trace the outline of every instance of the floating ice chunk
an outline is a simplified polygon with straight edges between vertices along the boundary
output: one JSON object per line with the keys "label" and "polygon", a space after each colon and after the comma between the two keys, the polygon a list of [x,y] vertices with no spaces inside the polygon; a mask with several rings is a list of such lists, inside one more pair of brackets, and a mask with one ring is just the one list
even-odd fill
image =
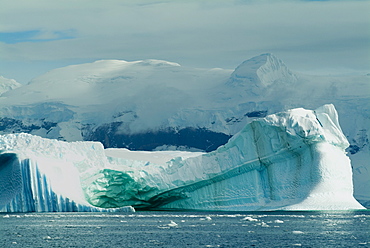
{"label": "floating ice chunk", "polygon": [[213,219],[211,217],[207,216],[203,218],[200,218],[200,220],[205,220],[210,221]]}
{"label": "floating ice chunk", "polygon": [[170,220],[170,223],[163,225],[158,226],[158,228],[166,229],[173,228],[177,228],[178,226],[178,224],[172,220]]}
{"label": "floating ice chunk", "polygon": [[248,216],[244,218],[241,220],[250,221],[257,221],[259,220]]}
{"label": "floating ice chunk", "polygon": [[170,227],[176,227],[179,225],[177,223],[171,220],[169,224],[167,225]]}
{"label": "floating ice chunk", "polygon": [[263,222],[260,223],[261,227],[270,227],[267,223]]}

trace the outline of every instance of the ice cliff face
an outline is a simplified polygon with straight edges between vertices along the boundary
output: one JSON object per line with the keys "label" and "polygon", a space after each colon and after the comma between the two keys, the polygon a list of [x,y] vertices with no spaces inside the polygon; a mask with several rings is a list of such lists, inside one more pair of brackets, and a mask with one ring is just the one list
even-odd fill
{"label": "ice cliff face", "polygon": [[[80,176],[87,172],[95,166],[99,166],[99,159],[103,156],[101,143],[67,143],[50,140],[46,140],[40,137],[27,134],[3,135],[0,139],[0,212],[107,212],[118,211],[122,212],[133,211],[131,207],[108,209],[96,207],[87,202],[84,198]],[[95,150],[99,150],[101,154],[94,152]],[[92,161],[95,157],[96,161]]]}
{"label": "ice cliff face", "polygon": [[138,209],[205,210],[310,210],[359,209],[363,208],[353,197],[353,190],[350,161],[344,153],[348,143],[338,124],[338,117],[333,105],[326,105],[314,111],[297,109],[268,116],[248,124],[226,144],[215,151],[204,154],[153,152],[133,152],[126,150],[104,150],[100,143],[92,142],[66,142],[46,139],[26,134],[0,135],[0,186],[0,206],[3,211],[101,211],[131,210],[123,206],[133,206]]}
{"label": "ice cliff face", "polygon": [[370,130],[370,76],[336,77],[309,76],[290,71],[286,65],[272,54],[262,54],[244,62],[234,70],[188,68],[175,63],[157,60],[149,60],[129,62],[120,60],[106,60],[56,69],[33,80],[29,84],[4,92],[0,97],[0,134],[25,132],[47,138],[71,141],[80,141],[85,140],[102,142],[105,147],[118,147],[139,150],[187,149],[209,152],[226,143],[231,136],[236,134],[247,124],[255,119],[289,109],[301,107],[315,109],[324,104],[333,103],[338,110],[343,131],[350,143],[348,150],[352,162],[356,198],[364,204],[370,204],[370,146],[369,142]]}

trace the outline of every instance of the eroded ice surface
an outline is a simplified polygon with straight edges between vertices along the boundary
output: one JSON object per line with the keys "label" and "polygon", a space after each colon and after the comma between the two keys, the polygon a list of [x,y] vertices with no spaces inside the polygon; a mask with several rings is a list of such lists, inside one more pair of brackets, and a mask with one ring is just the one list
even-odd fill
{"label": "eroded ice surface", "polygon": [[50,140],[26,134],[9,135],[1,136],[0,141],[0,212],[73,212],[77,211],[82,212],[130,212],[135,210],[131,207],[126,207],[110,209],[96,207],[87,202],[84,195],[80,178],[85,173],[94,168],[94,164],[100,165],[99,158],[104,156],[103,152],[103,148],[100,144],[87,142],[81,143],[73,143],[59,142],[55,140]]}
{"label": "eroded ice surface", "polygon": [[[83,206],[113,209],[129,206],[140,209],[240,210],[315,210],[338,209],[359,209],[363,208],[353,197],[352,173],[349,159],[345,153],[348,143],[339,126],[337,113],[333,105],[327,105],[315,110],[295,109],[261,118],[247,125],[238,133],[231,138],[227,144],[210,153],[152,152],[134,152],[126,150],[105,150],[101,144],[96,142],[65,142],[46,139],[26,134],[0,135],[1,164],[0,179],[0,205],[5,206],[2,211],[62,211],[62,207],[53,206],[65,205],[65,201],[72,202],[77,206]],[[74,207],[74,211],[82,211],[78,207]],[[31,202],[35,208],[28,207]]]}

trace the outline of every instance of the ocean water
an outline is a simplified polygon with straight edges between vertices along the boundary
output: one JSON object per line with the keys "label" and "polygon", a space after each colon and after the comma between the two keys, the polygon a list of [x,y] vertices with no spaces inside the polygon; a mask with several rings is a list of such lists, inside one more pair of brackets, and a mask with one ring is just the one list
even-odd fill
{"label": "ocean water", "polygon": [[291,212],[168,212],[106,213],[40,213],[0,214],[0,247],[133,247],[337,247],[370,247],[370,210],[362,211],[333,211],[323,212],[319,211]]}

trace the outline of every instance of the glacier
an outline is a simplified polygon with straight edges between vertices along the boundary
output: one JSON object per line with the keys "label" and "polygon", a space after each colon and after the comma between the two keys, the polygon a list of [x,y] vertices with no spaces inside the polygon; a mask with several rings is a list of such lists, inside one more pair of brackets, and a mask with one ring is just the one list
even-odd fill
{"label": "glacier", "polygon": [[224,145],[210,153],[172,151],[130,151],[126,149],[105,149],[101,143],[85,141],[77,142],[69,142],[47,139],[24,133],[0,135],[0,208],[2,212],[52,211],[120,211],[149,210],[211,210],[234,211],[279,210],[325,210],[364,209],[353,197],[352,171],[350,161],[345,151],[349,144],[340,127],[337,113],[333,105],[325,105],[313,111],[298,108],[257,119],[247,125]]}

